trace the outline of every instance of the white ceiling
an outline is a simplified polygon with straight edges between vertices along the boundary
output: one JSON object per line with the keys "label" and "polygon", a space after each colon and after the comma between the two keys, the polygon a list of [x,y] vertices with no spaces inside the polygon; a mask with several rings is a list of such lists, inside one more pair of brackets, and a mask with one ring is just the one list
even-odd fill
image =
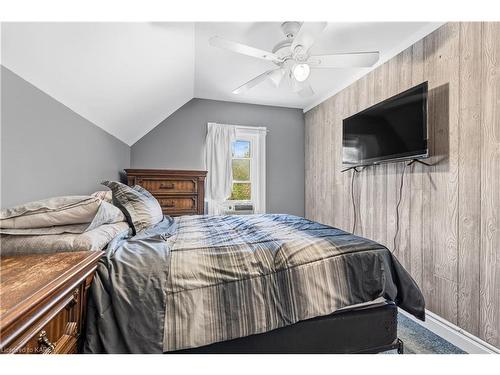
{"label": "white ceiling", "polygon": [[194,23],[165,24],[161,23],[2,23],[2,64],[9,69],[93,123],[130,145],[135,142],[194,96]]}
{"label": "white ceiling", "polygon": [[[310,81],[315,92],[314,97],[302,98],[285,88],[277,89],[267,82],[239,95],[232,94],[233,89],[274,66],[271,62],[259,60],[209,46],[207,38],[216,35],[270,51],[278,41],[284,39],[279,22],[231,23],[212,23],[3,23],[1,32],[2,44],[2,64],[23,78],[90,121],[131,145],[193,97],[300,108],[306,110],[339,91],[370,70],[361,68],[339,69],[316,69],[311,72]],[[384,62],[437,28],[441,23],[330,23],[310,51],[314,54],[378,50],[382,53],[379,63]]]}

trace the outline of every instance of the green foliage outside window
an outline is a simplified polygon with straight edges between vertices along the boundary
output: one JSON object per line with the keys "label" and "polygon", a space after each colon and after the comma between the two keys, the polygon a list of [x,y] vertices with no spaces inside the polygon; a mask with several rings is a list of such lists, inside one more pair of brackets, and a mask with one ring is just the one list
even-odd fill
{"label": "green foliage outside window", "polygon": [[233,180],[238,181],[249,181],[250,179],[250,160],[248,159],[233,159],[232,163],[233,179]]}
{"label": "green foliage outside window", "polygon": [[249,183],[234,183],[233,185],[233,189],[232,194],[230,198],[230,200],[250,200],[251,198],[251,184]]}

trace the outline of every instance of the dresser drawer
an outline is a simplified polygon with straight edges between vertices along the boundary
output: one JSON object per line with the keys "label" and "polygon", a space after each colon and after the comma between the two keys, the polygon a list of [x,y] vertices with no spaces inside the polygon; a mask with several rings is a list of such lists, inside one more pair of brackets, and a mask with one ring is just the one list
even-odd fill
{"label": "dresser drawer", "polygon": [[195,195],[191,196],[175,196],[157,197],[159,203],[164,213],[170,214],[174,212],[180,214],[184,212],[197,212],[197,207],[198,197]]}
{"label": "dresser drawer", "polygon": [[159,202],[162,208],[163,213],[170,216],[191,215],[204,215],[204,195],[206,171],[180,170],[140,169],[126,169],[127,177],[127,183],[129,186],[140,185],[151,193]]}
{"label": "dresser drawer", "polygon": [[3,352],[23,354],[56,354],[77,353],[77,348],[78,340],[81,333],[82,323],[82,303],[83,283],[71,293],[64,296],[53,306],[39,316],[34,323],[30,324],[26,329],[21,331],[17,338],[3,348]]}
{"label": "dresser drawer", "polygon": [[85,306],[89,287],[99,259],[103,253],[96,251],[75,252],[4,257],[0,257],[0,268],[2,276],[0,285],[0,353],[37,354],[77,353],[85,316]]}
{"label": "dresser drawer", "polygon": [[82,294],[80,289],[76,289],[73,293],[65,298],[66,305],[44,326],[37,332],[19,352],[21,354],[68,354],[77,352],[78,339],[81,333],[82,322],[81,305],[82,307],[81,298]]}
{"label": "dresser drawer", "polygon": [[198,189],[196,179],[168,178],[158,178],[152,177],[150,178],[145,177],[141,178],[137,178],[136,183],[152,193],[153,194],[188,194],[192,193],[196,194]]}

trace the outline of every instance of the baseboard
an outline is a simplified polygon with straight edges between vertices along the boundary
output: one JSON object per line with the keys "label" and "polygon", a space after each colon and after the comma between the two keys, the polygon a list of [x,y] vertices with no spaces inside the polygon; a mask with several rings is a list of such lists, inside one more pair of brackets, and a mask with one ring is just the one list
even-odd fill
{"label": "baseboard", "polygon": [[450,322],[431,312],[426,309],[426,321],[422,322],[400,308],[398,312],[411,319],[425,328],[438,335],[464,351],[471,354],[482,354],[486,353],[495,354],[500,354],[500,349],[495,347],[481,339],[471,334]]}

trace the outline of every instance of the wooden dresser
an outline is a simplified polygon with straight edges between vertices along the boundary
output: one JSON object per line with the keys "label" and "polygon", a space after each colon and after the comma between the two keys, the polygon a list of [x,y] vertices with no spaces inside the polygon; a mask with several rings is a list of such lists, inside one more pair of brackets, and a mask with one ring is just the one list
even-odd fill
{"label": "wooden dresser", "polygon": [[82,331],[88,290],[98,261],[104,252],[92,252],[86,251],[63,253],[22,256],[0,257],[1,280],[0,285],[0,349],[2,353],[50,354],[77,353],[80,335]]}
{"label": "wooden dresser", "polygon": [[204,214],[204,185],[207,171],[172,170],[142,169],[125,169],[129,186],[137,185],[141,186],[153,194],[160,204],[164,214],[172,216]]}

